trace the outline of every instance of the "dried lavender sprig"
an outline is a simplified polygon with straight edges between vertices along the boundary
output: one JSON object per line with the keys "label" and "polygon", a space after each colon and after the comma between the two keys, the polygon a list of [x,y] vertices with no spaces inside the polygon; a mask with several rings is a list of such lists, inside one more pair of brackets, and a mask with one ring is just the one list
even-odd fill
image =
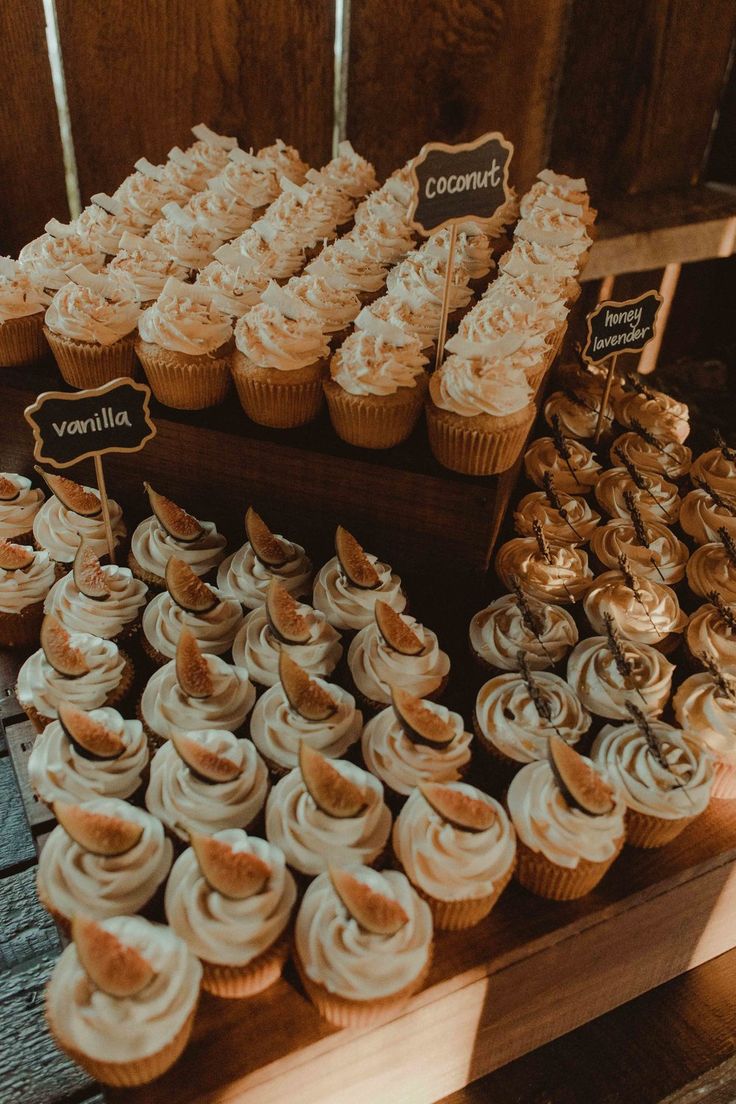
{"label": "dried lavender sprig", "polygon": [[525,653],[520,649],[517,653],[517,659],[520,673],[527,687],[532,701],[539,716],[552,726],[559,735],[562,735],[553,721],[550,703],[533,677]]}
{"label": "dried lavender sprig", "polygon": [[736,450],[727,445],[725,440],[719,430],[715,428],[714,433],[715,445],[720,449],[725,459],[732,463],[736,463]]}
{"label": "dried lavender sprig", "polygon": [[655,398],[654,392],[644,384],[638,376],[632,373],[629,373],[626,378],[628,383],[632,388],[632,389],[648,398],[652,399]]}
{"label": "dried lavender sprig", "polygon": [[733,538],[725,527],[718,528],[718,535],[725,549],[730,562],[736,567],[736,543]]}
{"label": "dried lavender sprig", "polygon": [[543,531],[541,523],[536,517],[532,522],[533,531],[540,553],[547,564],[551,564],[553,559],[546,536]]}
{"label": "dried lavender sprig", "polygon": [[511,579],[511,585],[524,625],[539,639],[544,627],[541,619],[537,617],[536,613],[529,604],[528,599],[522,588],[521,581],[518,575],[514,574]]}
{"label": "dried lavender sprig", "polygon": [[632,419],[630,423],[631,429],[645,441],[666,455],[668,455],[666,445],[660,441],[637,419]]}
{"label": "dried lavender sprig", "polygon": [[703,666],[713,679],[720,692],[731,700],[736,701],[736,683],[724,673],[717,659],[713,654],[704,651],[697,654],[697,657]]}
{"label": "dried lavender sprig", "polygon": [[567,509],[562,504],[554,487],[552,474],[548,469],[543,476],[543,483],[547,499],[552,507],[557,511],[562,519],[568,526],[581,543],[585,539],[570,521]]}
{"label": "dried lavender sprig", "polygon": [[631,490],[625,489],[623,495],[625,504],[629,512],[634,528],[637,540],[644,547],[649,548],[649,537],[635,498]]}
{"label": "dried lavender sprig", "polygon": [[736,614],[728,604],[724,600],[720,593],[715,590],[711,590],[707,596],[711,604],[717,609],[719,614],[731,630],[736,632]]}
{"label": "dried lavender sprig", "polygon": [[726,501],[720,493],[704,478],[694,480],[697,487],[709,495],[715,504],[726,512],[731,516],[736,516],[736,506]]}
{"label": "dried lavender sprig", "polygon": [[651,484],[642,474],[635,465],[623,452],[618,446],[613,451],[615,456],[617,457],[625,468],[634,485],[649,496],[654,504],[661,510],[668,521],[669,517],[666,509],[655,495],[652,489]]}
{"label": "dried lavender sprig", "polygon": [[646,706],[646,699],[641,690],[634,681],[635,673],[633,661],[627,656],[622,642],[618,634],[614,620],[610,613],[606,612],[604,618],[607,640],[609,649],[614,658],[616,668],[624,681],[626,688],[635,690]]}
{"label": "dried lavender sprig", "polygon": [[627,586],[632,592],[636,601],[640,604],[657,636],[661,639],[662,635],[661,631],[657,628],[645,603],[640,586],[634,574],[631,569],[630,561],[624,552],[618,554],[618,564]]}
{"label": "dried lavender sprig", "polygon": [[692,797],[688,792],[683,781],[678,777],[664,755],[659,738],[653,730],[647,717],[639,708],[630,701],[626,701],[625,705],[630,715],[644,736],[648,748],[654,759],[669,773],[674,776],[673,788],[682,788],[692,803]]}

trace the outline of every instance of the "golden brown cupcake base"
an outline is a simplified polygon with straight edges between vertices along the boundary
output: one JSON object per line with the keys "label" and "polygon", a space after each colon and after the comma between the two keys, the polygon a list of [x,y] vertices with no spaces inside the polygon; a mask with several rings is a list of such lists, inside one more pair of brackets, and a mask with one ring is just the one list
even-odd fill
{"label": "golden brown cupcake base", "polygon": [[[124,665],[119,684],[104,701],[103,706],[115,708],[123,701],[128,694],[132,686],[134,677],[134,666],[131,660],[124,652],[119,651],[124,660]],[[42,732],[55,719],[41,714],[31,703],[25,704],[19,695],[16,685],[16,697],[21,707],[38,732]]]}
{"label": "golden brown cupcake base", "polygon": [[645,814],[633,809],[628,808],[626,812],[626,842],[631,846],[648,849],[664,846],[676,838],[697,816],[685,817],[674,819],[665,819]]}
{"label": "golden brown cupcake base", "polygon": [[212,963],[202,960],[203,971],[202,988],[216,996],[224,998],[244,998],[261,992],[276,982],[281,975],[290,952],[290,937],[288,928],[274,944],[244,966],[229,966]]}
{"label": "golden brown cupcake base", "polygon": [[446,468],[464,474],[480,476],[496,474],[505,471],[513,465],[520,453],[535,417],[536,409],[532,403],[515,414],[499,417],[483,414],[466,417],[439,408],[430,399],[425,407],[430,447],[435,458]]}
{"label": "golden brown cupcake base", "polygon": [[44,600],[23,607],[18,613],[0,612],[0,646],[13,648],[18,647],[31,647],[37,645],[43,616]]}
{"label": "golden brown cupcake base", "polygon": [[580,859],[575,868],[564,868],[550,861],[542,854],[531,849],[517,837],[517,860],[516,877],[520,884],[535,895],[554,900],[572,900],[585,896],[597,886],[622,849],[625,839],[623,834],[616,843],[614,853],[609,860],[598,862]]}
{"label": "golden brown cupcake base", "polygon": [[[441,900],[430,895],[409,878],[411,884],[422,899],[426,901],[431,910],[435,930],[464,930],[475,926],[489,914],[513,876],[516,864],[514,860],[507,873],[499,881],[491,894],[480,897],[449,901]],[[398,869],[407,874],[399,860],[397,860]]]}
{"label": "golden brown cupcake base", "polygon": [[427,388],[427,376],[417,377],[416,387],[401,387],[393,395],[352,395],[331,379],[325,380],[323,385],[333,429],[342,440],[354,446],[375,449],[386,449],[396,446],[408,438],[420,416]]}
{"label": "golden brown cupcake base", "polygon": [[47,355],[48,347],[44,335],[44,320],[45,312],[42,310],[34,314],[19,318],[12,318],[5,321],[0,325],[0,363],[6,367],[18,367],[38,363]]}
{"label": "golden brown cupcake base", "polygon": [[129,568],[134,576],[145,583],[150,587],[157,590],[162,591],[166,589],[166,584],[164,578],[153,573],[142,567],[131,550],[128,556],[127,562]]}
{"label": "golden brown cupcake base", "polygon": [[165,349],[153,343],[144,341],[139,336],[134,346],[143,366],[147,380],[157,400],[164,405],[175,409],[190,410],[204,409],[217,405],[223,401],[230,387],[230,350],[226,348],[202,355],[190,355]]}
{"label": "golden brown cupcake base", "polygon": [[243,410],[257,424],[275,428],[294,428],[314,420],[319,413],[323,402],[322,382],[327,373],[328,359],[322,359],[311,365],[290,371],[282,371],[275,368],[258,366],[237,349],[232,360],[232,375]]}
{"label": "golden brown cupcake base", "polygon": [[64,381],[74,388],[82,389],[99,387],[117,378],[135,376],[136,360],[133,335],[126,336],[109,345],[104,346],[90,342],[82,342],[56,334],[44,326],[43,331]]}

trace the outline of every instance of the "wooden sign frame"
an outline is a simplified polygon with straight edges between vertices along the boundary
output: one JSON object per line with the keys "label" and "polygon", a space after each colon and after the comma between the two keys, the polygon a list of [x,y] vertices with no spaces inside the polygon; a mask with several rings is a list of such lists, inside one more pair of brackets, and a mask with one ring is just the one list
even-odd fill
{"label": "wooden sign frame", "polygon": [[[649,342],[656,336],[659,310],[664,301],[662,296],[658,290],[652,289],[635,298],[625,301],[605,300],[598,304],[594,310],[587,315],[586,324],[586,341],[581,355],[589,364],[600,365],[610,358],[619,354],[641,352]],[[589,354],[589,348],[593,339],[593,321],[607,308],[614,307],[621,310],[634,307],[650,298],[655,299],[657,304],[652,321],[650,334],[641,343],[608,350],[605,355],[594,358]]]}

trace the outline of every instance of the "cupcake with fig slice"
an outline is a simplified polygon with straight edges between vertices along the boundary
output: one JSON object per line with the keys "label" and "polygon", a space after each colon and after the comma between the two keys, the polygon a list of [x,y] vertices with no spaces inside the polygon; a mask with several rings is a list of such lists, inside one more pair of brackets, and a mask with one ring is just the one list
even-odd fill
{"label": "cupcake with fig slice", "polygon": [[434,699],[439,698],[446,688],[450,669],[450,658],[440,647],[436,634],[405,613],[399,613],[380,598],[374,605],[374,622],[359,631],[349,646],[347,663],[360,700],[373,713],[390,704],[392,688],[404,689],[418,697]]}
{"label": "cupcake with fig slice", "polygon": [[83,803],[98,797],[135,801],[140,796],[148,770],[149,754],[147,741],[140,722],[136,720],[125,720],[117,710],[108,707],[92,710],[83,710],[69,702],[60,702],[57,716],[36,738],[28,762],[28,773],[31,787],[38,798],[50,806],[56,801],[71,803]]}
{"label": "cupcake with fig slice", "polygon": [[132,660],[113,642],[87,633],[70,632],[52,615],[47,614],[42,622],[40,634],[41,647],[24,662],[18,674],[16,694],[19,703],[39,733],[57,717],[60,704],[65,701],[87,710],[108,706],[113,707],[124,700],[132,686],[134,671]]}
{"label": "cupcake with fig slice", "polygon": [[343,656],[340,635],[327,621],[324,614],[297,600],[275,576],[269,584],[265,606],[254,609],[246,617],[233,643],[233,656],[235,663],[247,669],[254,683],[261,687],[272,687],[279,681],[279,658],[284,650],[311,676],[330,676]]}
{"label": "cupcake with fig slice", "polygon": [[572,900],[585,896],[597,886],[622,849],[625,839],[625,802],[607,775],[554,733],[550,738],[547,756],[523,767],[513,779],[507,794],[506,803],[517,838],[517,863],[515,875],[521,885],[535,895],[554,900]]}
{"label": "cupcake with fig slice", "polygon": [[266,807],[266,837],[281,848],[289,865],[302,882],[324,871],[333,863],[362,863],[373,866],[383,862],[391,828],[391,814],[385,802],[382,783],[371,774],[346,760],[330,759],[303,741],[299,747],[298,766],[282,778],[271,790]]}
{"label": "cupcake with fig slice", "polygon": [[471,654],[481,669],[488,673],[518,670],[518,652],[523,651],[529,668],[533,670],[557,669],[578,639],[578,630],[572,615],[559,605],[533,598],[525,592],[517,575],[513,576],[511,580],[513,592],[502,596],[474,615],[469,625],[469,641]]}
{"label": "cupcake with fig slice", "polygon": [[516,837],[507,814],[498,802],[475,787],[459,782],[423,782],[413,790],[394,825],[392,836],[393,849],[400,866],[417,892],[430,906],[435,930],[458,930],[473,927],[488,915],[512,877],[516,861]]}
{"label": "cupcake with fig slice", "polygon": [[226,596],[203,581],[183,559],[173,556],[167,562],[165,572],[166,590],[155,597],[144,611],[142,622],[142,648],[154,664],[161,666],[175,657],[177,644],[183,628],[188,629],[197,640],[203,653],[219,655],[229,652],[237,633],[243,622],[242,608],[239,602]]}
{"label": "cupcake with fig slice", "polygon": [[[84,541],[98,557],[102,558],[108,555],[108,545],[100,495],[95,489],[78,484],[63,476],[50,473],[36,467],[51,491],[51,496],[41,507],[33,520],[33,536],[35,547],[48,551],[59,577],[70,569],[80,544]],[[121,508],[113,499],[108,499],[111,526],[115,547],[119,545],[126,535]]]}
{"label": "cupcake with fig slice", "polygon": [[72,571],[57,581],[46,598],[44,612],[53,614],[69,631],[90,633],[119,643],[136,635],[141,621],[141,612],[146,603],[147,587],[143,581],[135,578],[129,568],[113,564],[102,565],[92,546],[83,540],[75,555]]}
{"label": "cupcake with fig slice", "polygon": [[44,602],[55,579],[55,571],[48,552],[2,539],[0,543],[0,647],[31,647],[37,642],[43,618]]}
{"label": "cupcake with fig slice", "polygon": [[169,873],[173,855],[172,844],[166,839],[161,823],[147,812],[118,799],[97,797],[82,803],[54,802],[52,810],[58,822],[45,844],[40,856],[37,875],[37,891],[40,902],[68,936],[74,914],[81,912],[97,919],[143,911],[147,906],[153,911],[155,896]]}
{"label": "cupcake with fig slice", "polygon": [[225,829],[252,829],[259,828],[269,786],[267,770],[254,745],[247,738],[237,738],[231,731],[214,729],[172,732],[169,740],[157,750],[151,762],[150,778],[145,797],[146,808],[161,821],[179,852],[193,831],[210,835]]}
{"label": "cupcake with fig slice", "polygon": [[166,586],[165,577],[166,564],[172,556],[184,560],[198,576],[204,577],[214,570],[223,558],[226,540],[217,530],[213,522],[199,520],[172,501],[159,493],[149,483],[144,483],[153,514],[140,523],[133,533],[128,564],[134,575],[153,589],[163,590]]}
{"label": "cupcake with fig slice", "polygon": [[321,568],[314,581],[313,599],[314,607],[322,612],[333,626],[343,631],[356,632],[373,622],[374,606],[379,599],[400,613],[406,608],[407,602],[400,578],[388,564],[383,563],[373,554],[367,553],[351,533],[340,525],[336,528],[335,543],[336,555]]}
{"label": "cupcake with fig slice", "polygon": [[440,704],[420,698],[403,689],[394,687],[391,692],[391,704],[367,722],[362,737],[362,754],[366,767],[384,783],[388,805],[396,812],[415,787],[422,783],[443,783],[460,781],[470,766],[472,735],[465,731],[464,718]]}
{"label": "cupcake with fig slice", "polygon": [[303,741],[329,758],[339,758],[347,754],[360,738],[363,725],[362,713],[356,707],[354,698],[348,691],[319,677],[313,677],[293,659],[286,650],[281,650],[278,661],[278,681],[258,699],[250,721],[250,736],[264,759],[272,776],[278,779],[298,765],[299,749]]}
{"label": "cupcake with fig slice", "polygon": [[217,581],[218,589],[224,594],[239,601],[246,609],[253,609],[265,605],[269,583],[274,576],[297,598],[308,597],[311,587],[312,564],[301,546],[272,531],[251,505],[246,512],[245,519],[246,543],[222,562],[218,568]]}
{"label": "cupcake with fig slice", "polygon": [[30,479],[17,473],[0,472],[0,539],[9,540],[16,544],[30,544],[32,540],[32,528],[34,519],[44,501],[43,491],[32,487]]}

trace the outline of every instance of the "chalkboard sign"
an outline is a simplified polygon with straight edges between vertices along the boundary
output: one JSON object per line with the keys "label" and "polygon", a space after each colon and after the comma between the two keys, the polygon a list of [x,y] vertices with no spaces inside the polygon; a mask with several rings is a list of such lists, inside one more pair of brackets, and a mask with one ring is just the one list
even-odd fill
{"label": "chalkboard sign", "polygon": [[150,416],[150,388],[127,378],[121,378],[95,389],[72,392],[44,392],[23,412],[34,433],[34,455],[37,460],[57,468],[66,468],[86,458],[111,453],[137,452],[157,433]]}
{"label": "chalkboard sign", "polygon": [[657,313],[663,300],[658,291],[652,290],[635,299],[623,302],[603,301],[587,318],[587,339],[582,356],[589,364],[598,364],[619,353],[640,351],[655,335]]}
{"label": "chalkboard sign", "polygon": [[426,236],[453,222],[465,219],[488,222],[508,198],[508,170],[514,146],[496,131],[484,135],[472,143],[451,146],[441,143],[427,143],[412,164],[412,177],[416,191],[409,214],[413,226]]}

